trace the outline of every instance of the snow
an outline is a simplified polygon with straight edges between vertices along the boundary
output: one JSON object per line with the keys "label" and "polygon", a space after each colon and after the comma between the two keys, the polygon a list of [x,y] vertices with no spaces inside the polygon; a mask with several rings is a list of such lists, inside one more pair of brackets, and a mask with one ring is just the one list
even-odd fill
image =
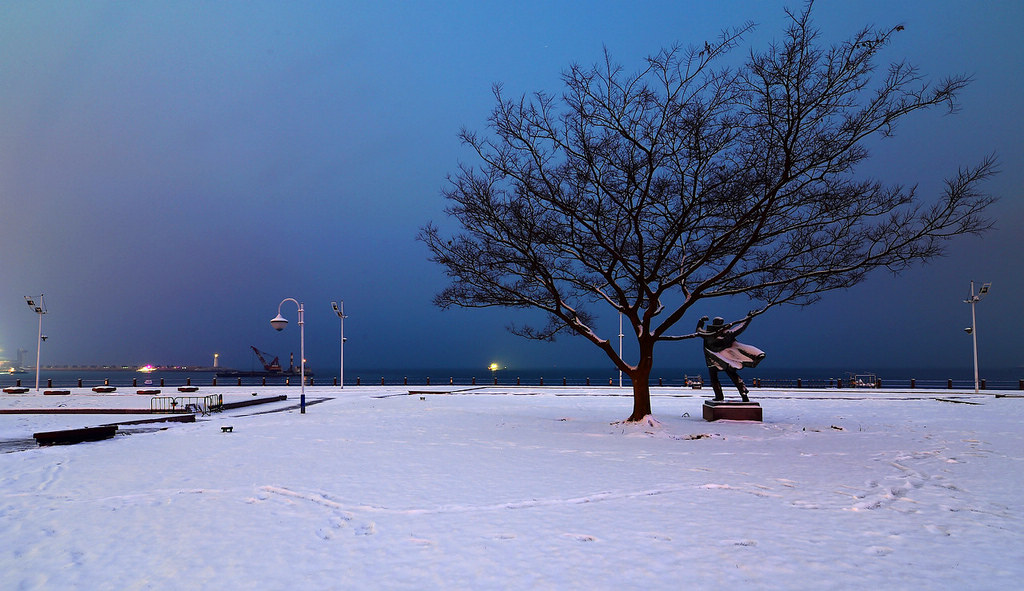
{"label": "snow", "polygon": [[[752,391],[764,408],[765,422],[704,422],[700,412],[707,391],[655,388],[655,419],[635,426],[612,422],[629,415],[631,401],[620,388],[481,388],[411,395],[402,387],[307,388],[307,413],[298,414],[298,387],[259,388],[261,397],[287,393],[291,399],[199,417],[196,423],[139,425],[110,440],[69,446],[43,447],[8,445],[0,461],[0,589],[175,589],[179,588],[342,589],[479,589],[852,588],[1014,588],[1024,573],[1024,399],[962,392]],[[23,441],[36,431],[137,419],[128,415],[1,415],[0,438],[5,443]],[[3,395],[0,408],[55,406],[145,407],[148,399],[131,393],[94,397],[76,389],[71,396]],[[203,388],[200,394],[224,393],[226,402],[252,396],[248,389]]]}

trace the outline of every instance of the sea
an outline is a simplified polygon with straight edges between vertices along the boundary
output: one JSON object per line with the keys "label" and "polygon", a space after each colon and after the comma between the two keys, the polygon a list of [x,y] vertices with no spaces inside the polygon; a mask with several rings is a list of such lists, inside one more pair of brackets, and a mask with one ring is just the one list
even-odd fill
{"label": "sea", "polygon": [[[613,368],[506,368],[495,370],[484,368],[420,368],[402,369],[345,367],[344,386],[376,385],[541,386],[619,386],[620,374]],[[809,368],[752,368],[739,372],[746,384],[752,387],[835,387],[841,379],[844,386],[873,383],[892,388],[974,389],[973,368],[887,368],[863,369]],[[240,377],[217,377],[213,369],[184,370],[180,368],[159,369],[146,373],[130,369],[61,368],[40,370],[40,388],[92,387],[105,384],[117,387],[175,387],[187,385],[204,386],[265,386],[299,385],[299,376]],[[697,381],[708,383],[707,367],[654,368],[651,375],[651,386],[684,387]],[[981,369],[979,377],[986,389],[1011,390],[1024,389],[1024,367]],[[30,369],[25,373],[0,373],[0,386],[5,388],[17,385],[35,387],[35,371]],[[312,377],[307,377],[307,385],[338,385],[337,368],[312,368]],[[624,387],[632,384],[624,373],[620,379]],[[723,374],[721,378],[726,390],[732,386]]]}

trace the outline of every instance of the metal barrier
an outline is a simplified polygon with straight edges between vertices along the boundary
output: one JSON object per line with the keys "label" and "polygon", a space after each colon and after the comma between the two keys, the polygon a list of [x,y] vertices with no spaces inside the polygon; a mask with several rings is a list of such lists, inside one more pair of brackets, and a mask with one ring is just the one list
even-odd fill
{"label": "metal barrier", "polygon": [[214,411],[219,411],[223,406],[223,395],[217,395],[200,396],[157,397],[151,398],[151,413],[199,413],[206,415]]}

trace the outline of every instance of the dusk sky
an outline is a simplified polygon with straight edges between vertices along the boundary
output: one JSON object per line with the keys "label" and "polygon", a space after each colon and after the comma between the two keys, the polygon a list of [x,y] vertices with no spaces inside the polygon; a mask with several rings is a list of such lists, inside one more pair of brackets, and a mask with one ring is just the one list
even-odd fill
{"label": "dusk sky", "polygon": [[[305,303],[307,360],[327,374],[338,366],[339,322],[329,302],[345,302],[346,368],[486,367],[492,360],[511,367],[610,367],[595,347],[578,337],[540,344],[512,336],[504,326],[536,316],[517,310],[437,310],[430,300],[448,281],[415,235],[430,220],[450,228],[440,190],[460,162],[476,163],[456,137],[462,126],[483,132],[494,101],[490,85],[501,82],[507,95],[562,90],[560,75],[570,64],[599,62],[605,47],[627,70],[638,70],[646,56],[675,43],[702,45],[727,27],[756,22],[743,47],[762,49],[783,34],[786,19],[781,1],[471,2],[3,2],[0,14],[0,358],[13,359],[20,347],[35,355],[37,320],[22,296],[46,293],[42,364],[211,364],[215,351],[224,366],[252,369],[251,344],[285,358],[300,347],[295,304],[281,308],[292,324],[280,334],[268,325],[283,297]],[[1024,368],[1024,201],[1024,42],[1024,2],[910,1],[819,1],[814,17],[826,40],[839,42],[866,25],[906,27],[880,55],[880,66],[906,58],[932,79],[963,72],[974,76],[954,116],[934,109],[906,119],[892,139],[874,144],[864,175],[914,186],[927,201],[940,193],[944,178],[995,153],[1002,172],[982,187],[1001,199],[990,211],[997,228],[982,237],[964,237],[950,243],[948,256],[894,278],[881,271],[851,290],[831,293],[812,307],[775,309],[752,323],[742,339],[765,350],[772,367],[831,367],[857,371],[896,367],[971,367],[970,306],[964,303],[971,280],[993,283],[990,294],[977,307],[981,368]],[[659,345],[656,367],[703,367],[699,341]],[[746,301],[713,304],[698,312],[730,317],[750,309]],[[599,325],[608,339],[618,335],[617,318],[609,311]],[[692,331],[696,316],[681,321],[680,331]]]}

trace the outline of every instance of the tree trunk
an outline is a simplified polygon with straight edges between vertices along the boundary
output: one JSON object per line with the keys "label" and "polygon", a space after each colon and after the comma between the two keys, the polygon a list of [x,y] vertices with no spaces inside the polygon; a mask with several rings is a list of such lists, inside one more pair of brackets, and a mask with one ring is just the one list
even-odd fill
{"label": "tree trunk", "polygon": [[633,386],[633,412],[625,422],[637,422],[652,414],[649,382],[650,368],[639,368],[636,372],[630,375]]}
{"label": "tree trunk", "polygon": [[640,358],[635,370],[629,374],[633,385],[634,404],[632,413],[626,422],[637,422],[652,414],[649,382],[651,371],[653,367],[653,354],[654,342],[646,339],[639,339]]}

